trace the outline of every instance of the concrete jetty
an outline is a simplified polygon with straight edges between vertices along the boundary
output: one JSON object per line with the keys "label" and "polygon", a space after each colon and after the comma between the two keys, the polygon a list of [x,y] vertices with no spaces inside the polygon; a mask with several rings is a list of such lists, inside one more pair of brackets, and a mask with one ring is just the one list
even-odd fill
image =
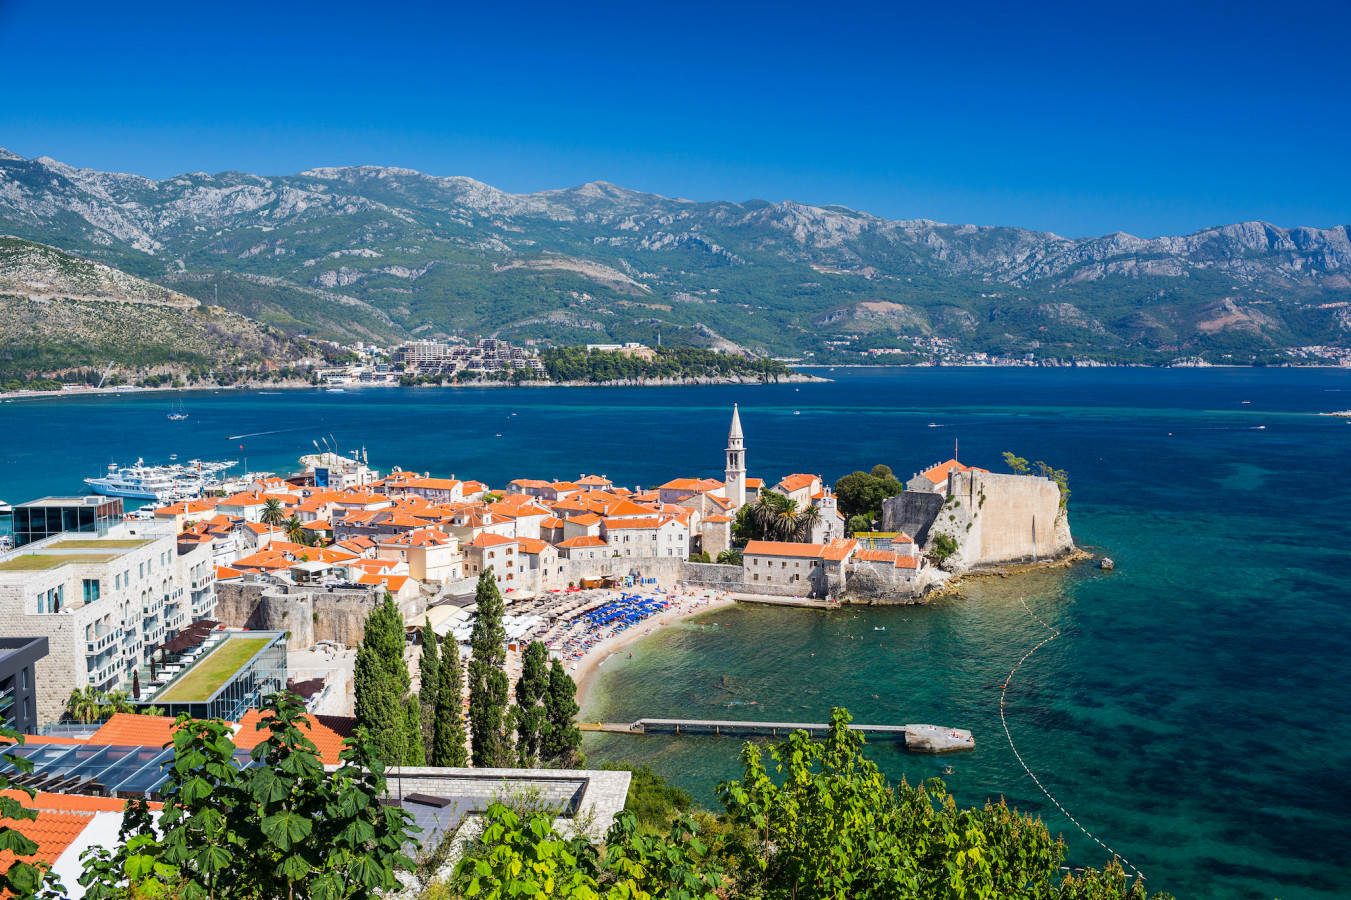
{"label": "concrete jetty", "polygon": [[[580,723],[580,730],[634,735],[669,734],[688,736],[753,736],[786,737],[794,731],[801,730],[814,737],[824,736],[831,728],[829,723],[766,722],[728,720],[667,719],[643,718],[631,723]],[[920,753],[942,753],[975,748],[974,737],[966,730],[925,724],[895,725],[850,724],[848,728],[876,739],[904,741],[908,751]]]}

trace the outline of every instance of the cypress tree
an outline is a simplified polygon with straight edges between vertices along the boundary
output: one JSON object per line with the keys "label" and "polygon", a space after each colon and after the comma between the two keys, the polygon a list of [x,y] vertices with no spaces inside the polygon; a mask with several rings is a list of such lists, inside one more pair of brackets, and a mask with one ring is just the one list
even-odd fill
{"label": "cypress tree", "polygon": [[469,722],[473,765],[480,768],[510,766],[513,761],[511,743],[506,731],[506,718],[510,685],[505,670],[505,630],[502,624],[503,603],[495,582],[491,566],[480,575],[476,591],[477,613],[471,636],[472,657],[469,664]]}
{"label": "cypress tree", "polygon": [[580,708],[575,700],[576,684],[567,674],[559,660],[554,659],[550,668],[547,694],[545,699],[546,713],[546,724],[542,736],[540,756],[546,764],[567,768],[578,764],[580,757],[579,749],[582,741],[582,734],[573,721]]}
{"label": "cypress tree", "polygon": [[410,681],[403,653],[404,642],[402,617],[391,595],[386,591],[384,601],[373,609],[366,621],[363,640],[356,659],[354,674],[355,714],[358,724],[367,729],[381,759],[388,763],[400,762],[405,759],[406,741],[404,722],[403,701],[409,690]]}
{"label": "cypress tree", "polygon": [[547,719],[545,701],[549,688],[549,664],[547,650],[541,642],[533,641],[523,654],[522,673],[515,690],[516,710],[514,718],[517,736],[516,747],[518,765],[526,768],[538,766],[542,741]]}
{"label": "cypress tree", "polygon": [[404,751],[403,760],[404,765],[422,766],[426,764],[422,731],[422,714],[420,704],[417,698],[410,693],[406,698],[404,703],[402,729],[404,733]]}
{"label": "cypress tree", "polygon": [[423,648],[419,665],[420,679],[419,699],[420,705],[422,740],[430,761],[434,744],[434,730],[436,707],[439,700],[439,675],[440,665],[437,636],[432,629],[429,617],[425,622],[422,634]]}
{"label": "cypress tree", "polygon": [[463,699],[462,677],[457,645],[452,635],[443,647],[444,653],[440,661],[439,693],[435,710],[434,727],[434,738],[430,753],[431,764],[437,766],[464,767],[467,761],[466,740],[462,706]]}

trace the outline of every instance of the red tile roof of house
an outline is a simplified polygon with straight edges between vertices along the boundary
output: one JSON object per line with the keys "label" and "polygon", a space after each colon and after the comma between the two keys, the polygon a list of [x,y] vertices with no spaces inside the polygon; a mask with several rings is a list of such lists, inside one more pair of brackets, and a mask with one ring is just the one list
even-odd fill
{"label": "red tile roof of house", "polygon": [[95,745],[149,746],[162,747],[170,742],[175,728],[175,717],[142,715],[131,713],[114,713],[86,742]]}
{"label": "red tile roof of house", "polygon": [[817,558],[830,561],[840,561],[849,557],[857,546],[857,541],[852,539],[837,539],[825,544],[815,544],[791,542],[763,541],[750,541],[743,552],[744,556],[757,555],[802,558]]}
{"label": "red tile roof of house", "polygon": [[[39,791],[35,797],[29,797],[26,792],[16,789],[0,791],[0,795],[16,800],[26,808],[52,811],[95,812],[123,812],[128,801],[122,798],[100,797],[83,794],[59,794]],[[148,805],[153,809],[162,808],[162,803],[152,802]],[[86,743],[81,740],[76,743]]]}
{"label": "red tile roof of house", "polygon": [[550,482],[544,480],[534,479],[514,479],[508,484],[518,486],[524,488],[532,488],[539,489],[549,486]]}
{"label": "red tile roof of house", "polygon": [[698,493],[709,491],[724,486],[723,482],[712,479],[690,478],[678,478],[661,485],[660,490],[689,490]]}
{"label": "red tile roof of house", "polygon": [[468,546],[479,548],[490,547],[517,543],[516,539],[506,537],[502,535],[487,533],[480,533]]}
{"label": "red tile roof of house", "polygon": [[246,573],[229,567],[217,566],[215,569],[217,580],[226,580],[241,577]]}
{"label": "red tile roof of house", "polygon": [[587,547],[602,547],[607,546],[606,542],[598,536],[592,535],[583,535],[562,541],[557,544],[558,548],[573,549]]}
{"label": "red tile roof of house", "polygon": [[720,514],[715,514],[704,517],[702,521],[706,523],[729,523],[733,521],[732,517]]}
{"label": "red tile roof of house", "polygon": [[610,480],[602,476],[591,475],[587,475],[578,479],[576,483],[582,486],[608,486],[612,484]]}
{"label": "red tile roof of house", "polygon": [[538,554],[550,546],[546,541],[528,538],[518,538],[517,541],[519,545],[521,552],[529,554]]}
{"label": "red tile roof of house", "polygon": [[38,845],[34,855],[20,857],[8,850],[0,851],[0,871],[7,871],[16,860],[53,864],[94,819],[93,812],[42,810],[35,820],[0,818],[0,826],[11,827]]}
{"label": "red tile roof of house", "polygon": [[[309,724],[301,726],[301,730],[317,747],[322,761],[327,765],[339,765],[343,740],[350,736],[356,720],[350,717],[305,714]],[[266,728],[259,730],[258,726],[272,717],[257,709],[251,709],[243,717],[232,739],[236,746],[243,749],[251,749],[266,739],[269,733]]]}
{"label": "red tile roof of house", "polygon": [[382,585],[391,592],[398,592],[409,580],[409,576],[403,575],[389,575],[374,573],[362,574],[356,581],[357,584],[366,585]]}
{"label": "red tile roof of house", "polygon": [[804,489],[811,486],[814,482],[818,480],[816,476],[812,475],[799,473],[790,475],[781,480],[776,486],[784,488],[785,491],[796,491]]}
{"label": "red tile roof of house", "polygon": [[564,520],[555,516],[544,519],[540,524],[540,528],[553,529],[564,527]]}
{"label": "red tile roof of house", "polygon": [[421,547],[433,547],[444,546],[452,542],[452,538],[437,530],[428,528],[385,537],[380,540],[380,546]]}
{"label": "red tile roof of house", "polygon": [[763,479],[759,478],[749,477],[745,479],[745,486],[749,488],[753,487],[757,489],[763,486]]}
{"label": "red tile roof of house", "polygon": [[675,521],[675,517],[669,516],[654,516],[656,517],[625,519],[604,519],[604,526],[607,531],[637,529],[656,529]]}
{"label": "red tile roof of house", "polygon": [[587,513],[572,517],[566,521],[579,525],[589,526],[603,521],[601,516],[594,513]]}
{"label": "red tile roof of house", "polygon": [[954,458],[934,466],[920,473],[932,483],[938,484],[946,480],[950,470],[955,469],[959,472],[972,471],[987,472],[987,469],[963,465]]}

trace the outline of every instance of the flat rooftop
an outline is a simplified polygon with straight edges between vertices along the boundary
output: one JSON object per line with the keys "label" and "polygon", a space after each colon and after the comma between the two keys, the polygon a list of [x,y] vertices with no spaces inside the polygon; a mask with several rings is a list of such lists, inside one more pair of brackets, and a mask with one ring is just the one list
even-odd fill
{"label": "flat rooftop", "polygon": [[95,539],[64,539],[45,546],[42,551],[54,550],[58,551],[71,550],[130,550],[139,548],[152,543],[151,539],[144,538],[124,539],[97,538]]}
{"label": "flat rooftop", "polygon": [[41,571],[58,568],[69,564],[90,563],[105,563],[117,558],[121,554],[113,553],[96,554],[98,553],[67,554],[38,552],[36,553],[20,553],[11,558],[0,563],[0,572]]}
{"label": "flat rooftop", "polygon": [[60,497],[50,496],[14,504],[14,508],[40,507],[44,508],[57,507],[95,507],[120,500],[120,498],[113,498],[102,495],[82,495],[73,497]]}
{"label": "flat rooftop", "polygon": [[275,634],[264,637],[232,636],[223,641],[207,655],[175,679],[164,689],[153,696],[153,703],[170,702],[205,702],[234,677],[256,654],[273,641]]}

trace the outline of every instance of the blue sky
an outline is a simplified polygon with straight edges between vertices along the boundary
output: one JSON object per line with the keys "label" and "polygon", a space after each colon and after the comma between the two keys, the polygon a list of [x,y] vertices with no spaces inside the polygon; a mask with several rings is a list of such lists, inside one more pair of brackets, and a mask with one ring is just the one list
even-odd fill
{"label": "blue sky", "polygon": [[1144,3],[776,4],[506,3],[476,5],[383,3],[95,4],[0,0],[0,145],[20,154],[160,178],[186,171],[288,173],[319,165],[376,164],[473,177],[513,192],[565,187],[592,180],[697,200],[758,198],[844,205],[889,217],[1025,226],[1079,237],[1121,230],[1152,237],[1249,219],[1322,227],[1351,223],[1351,92],[1346,83],[1351,4]]}

